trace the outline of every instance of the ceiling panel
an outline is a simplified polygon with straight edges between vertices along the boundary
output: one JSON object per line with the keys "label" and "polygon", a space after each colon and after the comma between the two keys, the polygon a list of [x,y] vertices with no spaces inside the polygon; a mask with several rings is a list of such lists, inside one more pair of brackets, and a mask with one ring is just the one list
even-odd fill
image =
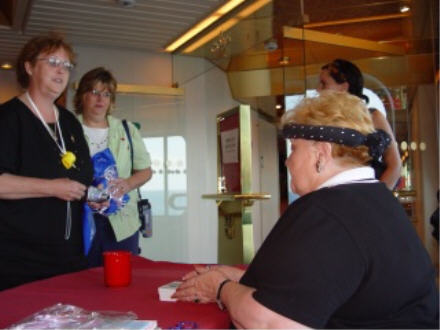
{"label": "ceiling panel", "polygon": [[[19,8],[26,12],[17,28],[10,27],[4,25],[0,26],[0,63],[7,61],[13,63],[23,45],[30,37],[53,31],[62,32],[68,41],[78,45],[106,46],[121,49],[132,49],[154,51],[162,51],[165,46],[204,17],[226,2],[228,0],[137,0],[134,7],[122,7],[117,0],[18,0],[17,3]],[[2,3],[10,1],[11,3],[15,0],[1,0]],[[22,6],[26,6],[25,11]]]}

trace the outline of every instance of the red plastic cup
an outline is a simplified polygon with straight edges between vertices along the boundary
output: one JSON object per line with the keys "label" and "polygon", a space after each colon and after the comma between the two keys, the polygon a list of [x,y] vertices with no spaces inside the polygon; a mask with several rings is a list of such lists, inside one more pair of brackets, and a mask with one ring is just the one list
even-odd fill
{"label": "red plastic cup", "polygon": [[104,269],[104,281],[106,286],[111,287],[121,287],[128,286],[131,282],[131,252],[125,251],[107,251],[103,253]]}

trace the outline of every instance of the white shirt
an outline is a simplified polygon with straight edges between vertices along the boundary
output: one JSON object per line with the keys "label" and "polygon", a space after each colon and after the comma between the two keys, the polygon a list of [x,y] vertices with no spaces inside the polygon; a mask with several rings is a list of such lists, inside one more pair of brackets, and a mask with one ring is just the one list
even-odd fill
{"label": "white shirt", "polygon": [[91,156],[107,148],[108,144],[108,128],[93,128],[83,125],[82,124],[84,132],[84,133],[86,137],[87,138]]}
{"label": "white shirt", "polygon": [[317,189],[321,189],[321,188],[334,186],[342,184],[353,183],[374,183],[379,181],[375,177],[375,173],[373,168],[368,166],[359,167],[343,171],[332,177],[320,185]]}

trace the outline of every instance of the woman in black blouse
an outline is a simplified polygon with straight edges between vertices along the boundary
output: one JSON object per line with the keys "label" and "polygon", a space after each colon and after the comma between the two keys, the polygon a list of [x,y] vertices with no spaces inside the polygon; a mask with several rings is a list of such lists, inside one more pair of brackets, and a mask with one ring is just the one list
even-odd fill
{"label": "woman in black blouse", "polygon": [[25,92],[0,106],[0,290],[12,287],[27,282],[81,269],[86,266],[83,254],[82,237],[82,199],[92,178],[93,171],[86,142],[83,135],[81,126],[72,113],[54,103],[67,86],[74,59],[72,48],[57,34],[32,38],[23,48],[18,58],[16,70],[18,81]]}
{"label": "woman in black blouse", "polygon": [[291,204],[276,223],[246,270],[227,266],[197,267],[185,276],[173,297],[180,300],[201,303],[215,302],[227,309],[234,325],[238,328],[281,328],[288,329],[305,328],[367,329],[374,328],[439,328],[439,305],[434,270],[429,256],[401,205],[383,183],[374,178],[374,171],[369,165],[370,160],[378,158],[391,140],[384,131],[375,131],[366,107],[360,99],[345,92],[323,92],[319,97],[305,100],[286,116],[283,135],[291,141],[291,152],[286,162],[291,177],[290,186],[300,197]]}

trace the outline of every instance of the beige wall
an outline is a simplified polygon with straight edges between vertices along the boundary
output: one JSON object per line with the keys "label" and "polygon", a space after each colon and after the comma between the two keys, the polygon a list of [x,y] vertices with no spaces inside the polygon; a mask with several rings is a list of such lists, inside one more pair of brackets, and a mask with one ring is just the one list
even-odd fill
{"label": "beige wall", "polygon": [[19,94],[21,89],[20,88],[20,87],[16,81],[15,71],[11,70],[1,70],[0,68],[0,104],[5,102],[6,101]]}

